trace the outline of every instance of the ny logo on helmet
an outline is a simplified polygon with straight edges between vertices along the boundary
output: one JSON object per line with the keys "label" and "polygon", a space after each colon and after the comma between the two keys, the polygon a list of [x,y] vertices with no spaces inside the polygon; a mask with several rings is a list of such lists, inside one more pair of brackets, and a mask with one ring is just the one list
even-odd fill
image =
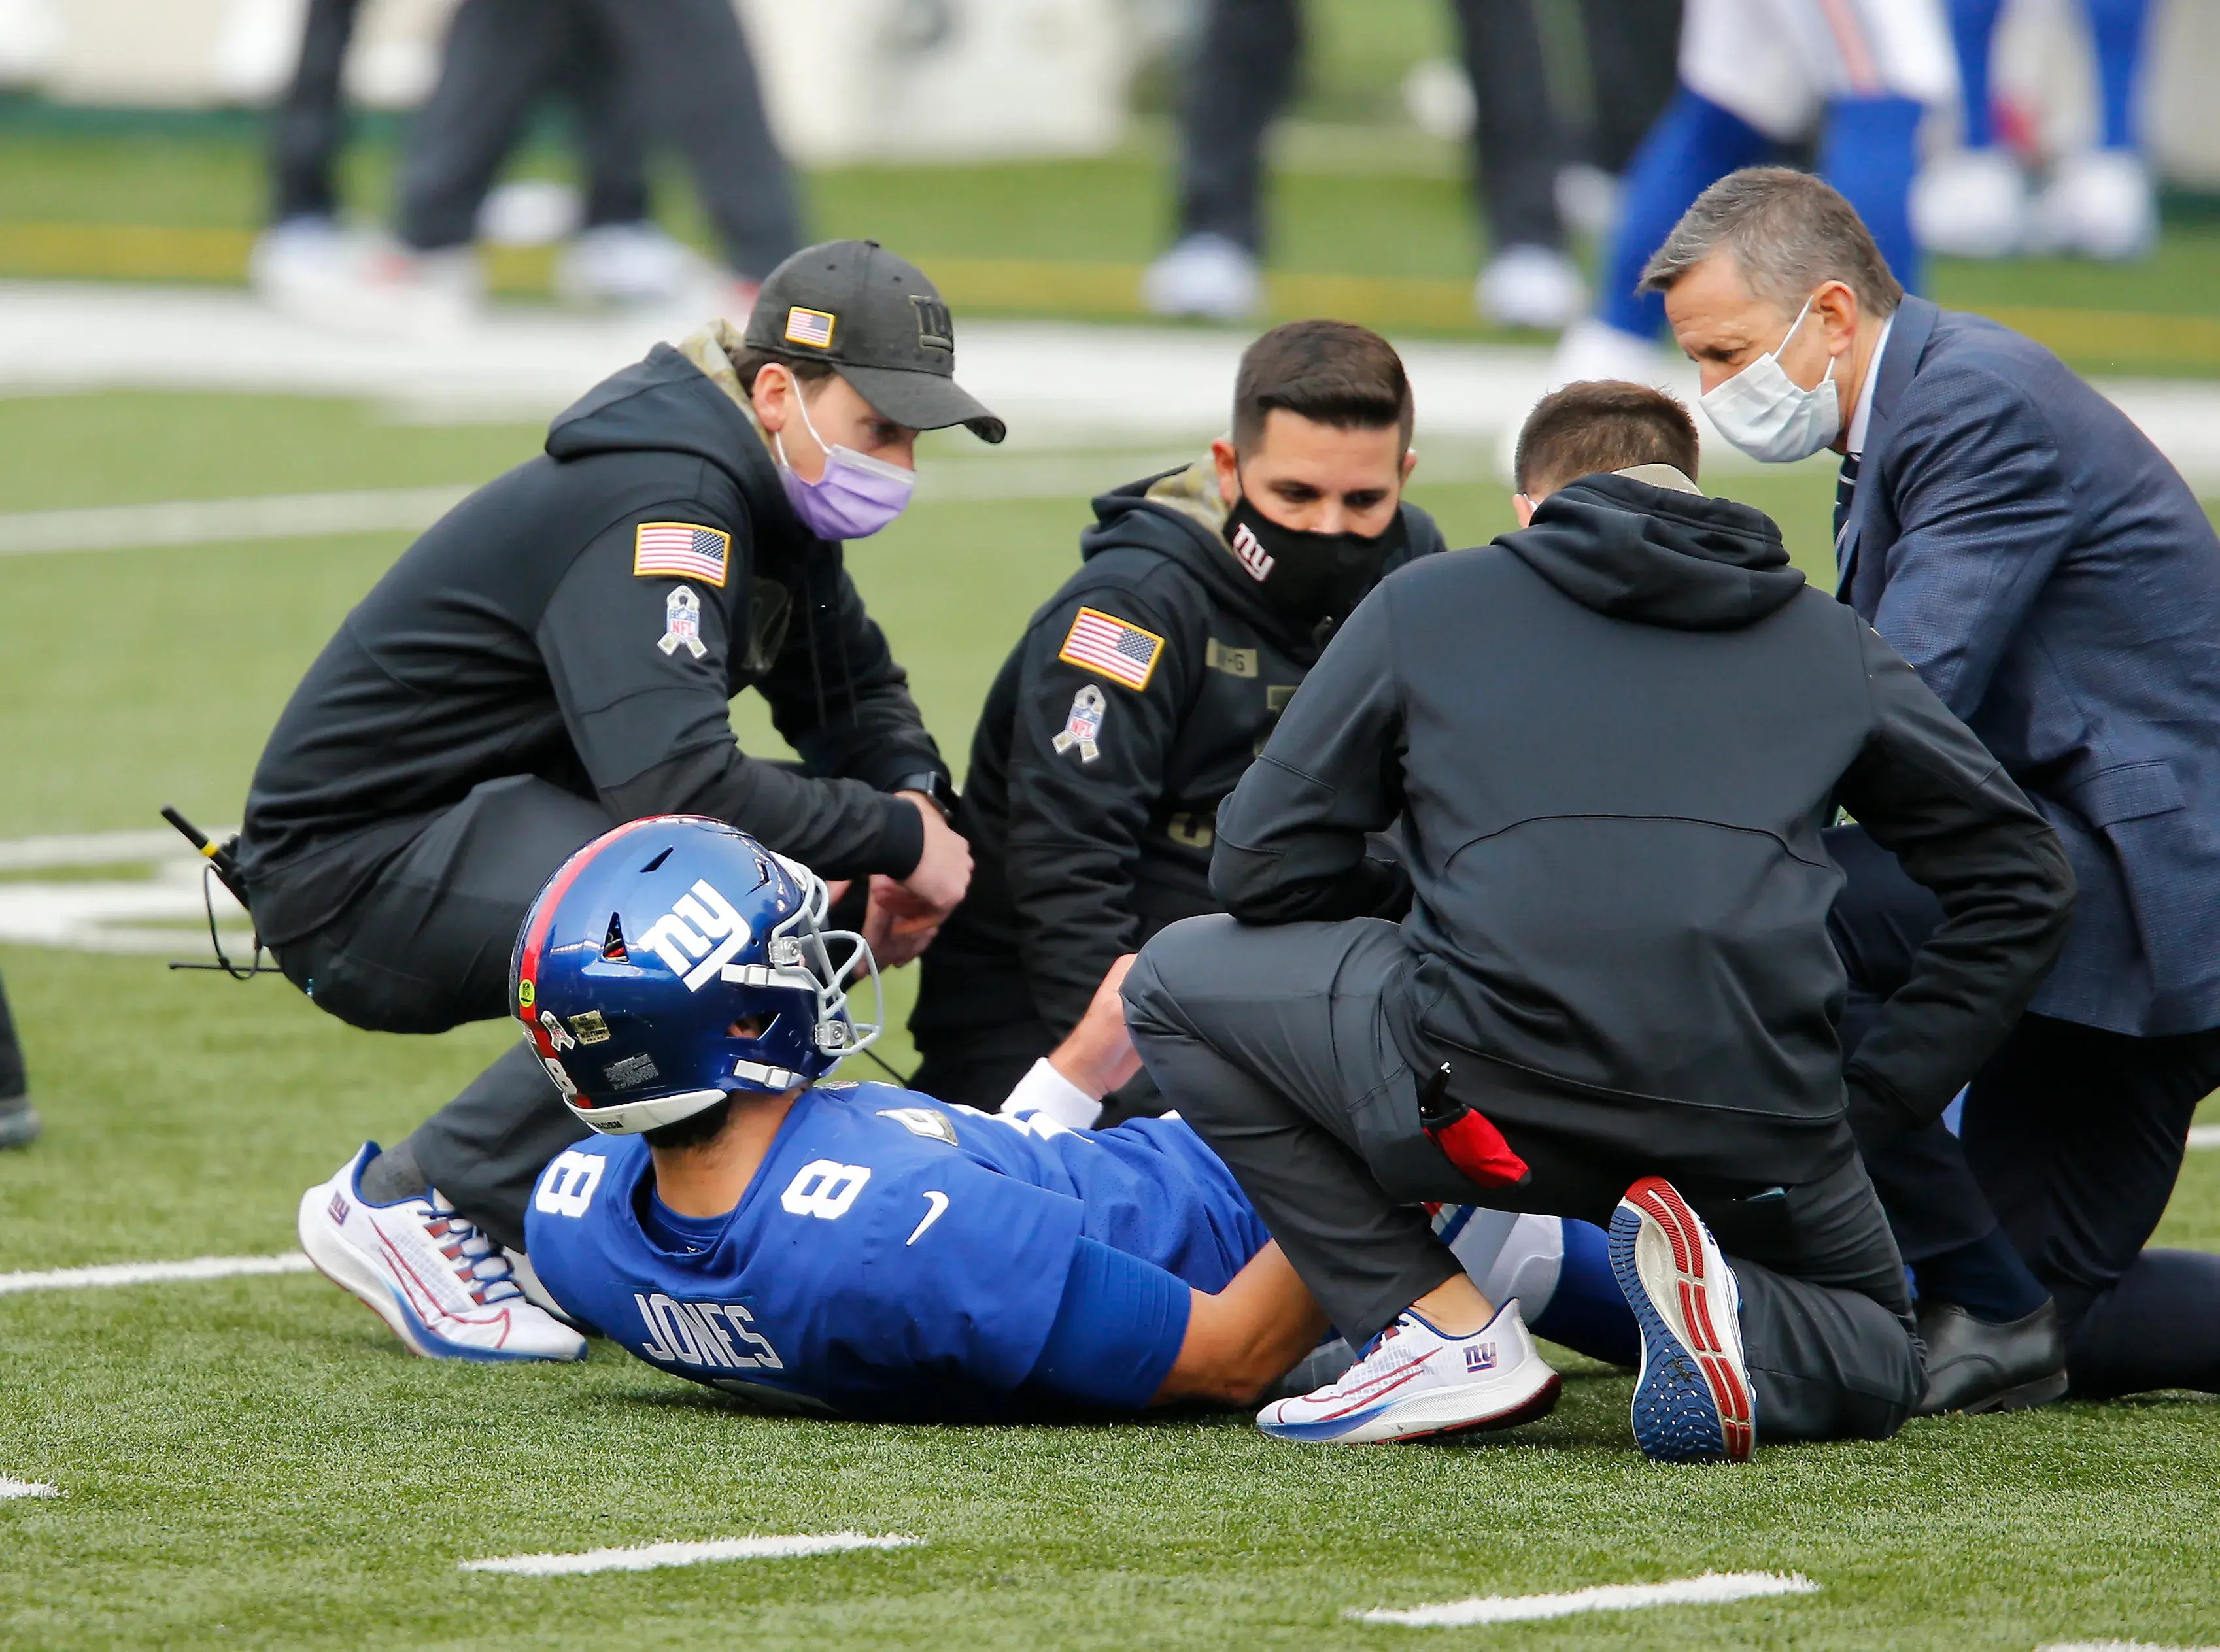
{"label": "ny logo on helmet", "polygon": [[689,894],[677,900],[671,911],[656,922],[635,944],[653,950],[683,982],[689,993],[697,992],[713,978],[750,942],[749,926],[728,901],[706,880],[696,880]]}

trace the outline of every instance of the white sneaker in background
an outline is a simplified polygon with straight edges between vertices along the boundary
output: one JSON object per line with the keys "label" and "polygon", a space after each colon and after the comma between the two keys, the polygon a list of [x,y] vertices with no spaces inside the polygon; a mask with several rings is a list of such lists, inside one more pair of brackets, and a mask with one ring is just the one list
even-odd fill
{"label": "white sneaker in background", "polygon": [[1261,309],[1263,284],[1256,255],[1228,237],[1207,232],[1185,237],[1149,266],[1143,277],[1142,295],[1144,304],[1152,314],[1169,318],[1236,321],[1249,319]]}
{"label": "white sneaker in background", "polygon": [[2148,254],[2157,240],[2160,228],[2155,186],[2148,169],[2140,156],[2126,150],[2094,150],[2067,155],[2060,160],[2034,207],[2032,242],[2040,250],[2077,253],[2107,261],[2131,260]]}
{"label": "white sneaker in background", "polygon": [[1539,1356],[1514,1300],[1502,1305],[1487,1326],[1466,1337],[1448,1337],[1412,1310],[1402,1314],[1338,1381],[1303,1395],[1274,1401],[1257,1412],[1257,1424],[1267,1435],[1302,1443],[1356,1443],[1413,1440],[1446,1433],[1507,1428],[1546,1416],[1557,1401],[1561,1378]]}
{"label": "white sneaker in background", "polygon": [[1560,216],[1577,232],[1595,238],[1602,238],[1616,226],[1624,194],[1620,178],[1589,163],[1572,163],[1559,168],[1554,178],[1554,195]]}
{"label": "white sneaker in background", "polygon": [[585,1356],[585,1339],[526,1299],[506,1255],[436,1193],[378,1206],[363,1200],[359,1173],[379,1150],[367,1143],[334,1177],[304,1193],[296,1216],[301,1246],[321,1273],[371,1307],[415,1353],[423,1356],[483,1362],[575,1361]]}
{"label": "white sneaker in background", "polygon": [[651,222],[604,224],[583,230],[565,245],[554,264],[553,285],[558,296],[567,303],[585,307],[609,306],[639,308],[672,303],[708,277],[704,262],[689,248]]}
{"label": "white sneaker in background", "polygon": [[1993,147],[1948,153],[1924,168],[1913,183],[1908,204],[1915,238],[1926,251],[1968,259],[1999,259],[2017,252],[2027,245],[2030,233],[2029,190],[2017,159],[2004,149]]}
{"label": "white sneaker in background", "polygon": [[1492,259],[1475,279],[1474,306],[1482,320],[1499,327],[1556,332],[1569,325],[1585,308],[1587,294],[1577,266],[1563,252],[1536,244],[1510,246]]}
{"label": "white sneaker in background", "polygon": [[249,262],[256,290],[272,308],[298,321],[333,330],[389,337],[441,337],[465,330],[476,318],[483,299],[483,278],[475,252],[467,246],[418,253],[383,237],[352,234],[327,224],[321,232],[280,226],[263,236]]}

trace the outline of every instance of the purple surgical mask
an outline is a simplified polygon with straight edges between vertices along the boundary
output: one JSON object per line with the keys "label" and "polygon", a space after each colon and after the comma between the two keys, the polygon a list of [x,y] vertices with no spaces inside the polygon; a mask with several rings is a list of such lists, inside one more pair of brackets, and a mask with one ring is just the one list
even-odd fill
{"label": "purple surgical mask", "polygon": [[780,434],[773,433],[781,480],[788,499],[802,523],[817,537],[830,539],[863,538],[877,533],[900,515],[910,502],[916,481],[914,471],[861,453],[847,446],[826,444],[816,430],[797,391],[796,404],[803,423],[826,457],[822,477],[814,483],[801,479],[787,458]]}

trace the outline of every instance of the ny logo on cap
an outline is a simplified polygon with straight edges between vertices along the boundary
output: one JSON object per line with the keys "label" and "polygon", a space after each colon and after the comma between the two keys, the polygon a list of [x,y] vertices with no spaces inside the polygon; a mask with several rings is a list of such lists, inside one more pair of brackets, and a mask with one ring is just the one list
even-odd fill
{"label": "ny logo on cap", "polygon": [[952,319],[947,306],[939,300],[911,294],[910,301],[916,309],[919,327],[919,342],[921,347],[953,352]]}

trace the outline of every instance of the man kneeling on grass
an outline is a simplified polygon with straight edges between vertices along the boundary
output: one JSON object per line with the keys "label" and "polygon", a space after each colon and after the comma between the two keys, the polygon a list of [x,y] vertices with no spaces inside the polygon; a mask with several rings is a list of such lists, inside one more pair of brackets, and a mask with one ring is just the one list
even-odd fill
{"label": "man kneeling on grass", "polygon": [[[1135,1069],[1112,975],[1088,1019],[994,1116],[889,1086],[817,1082],[876,1032],[850,1019],[845,988],[870,956],[857,936],[823,932],[824,884],[732,827],[694,817],[658,817],[620,827],[583,850],[554,876],[527,918],[514,958],[512,1001],[539,1058],[596,1138],[561,1153],[540,1176],[527,1220],[538,1278],[567,1312],[658,1368],[782,1409],[890,1420],[1000,1421],[1189,1400],[1250,1402],[1293,1368],[1336,1369],[1324,1319],[1218,1158],[1177,1119],[1143,1119],[1103,1131],[1068,1127]],[[1631,1358],[1631,1322],[1597,1312],[1611,1291],[1600,1237],[1507,1216],[1450,1210],[1441,1225],[1488,1288],[1525,1292],[1539,1326],[1603,1357]]]}

